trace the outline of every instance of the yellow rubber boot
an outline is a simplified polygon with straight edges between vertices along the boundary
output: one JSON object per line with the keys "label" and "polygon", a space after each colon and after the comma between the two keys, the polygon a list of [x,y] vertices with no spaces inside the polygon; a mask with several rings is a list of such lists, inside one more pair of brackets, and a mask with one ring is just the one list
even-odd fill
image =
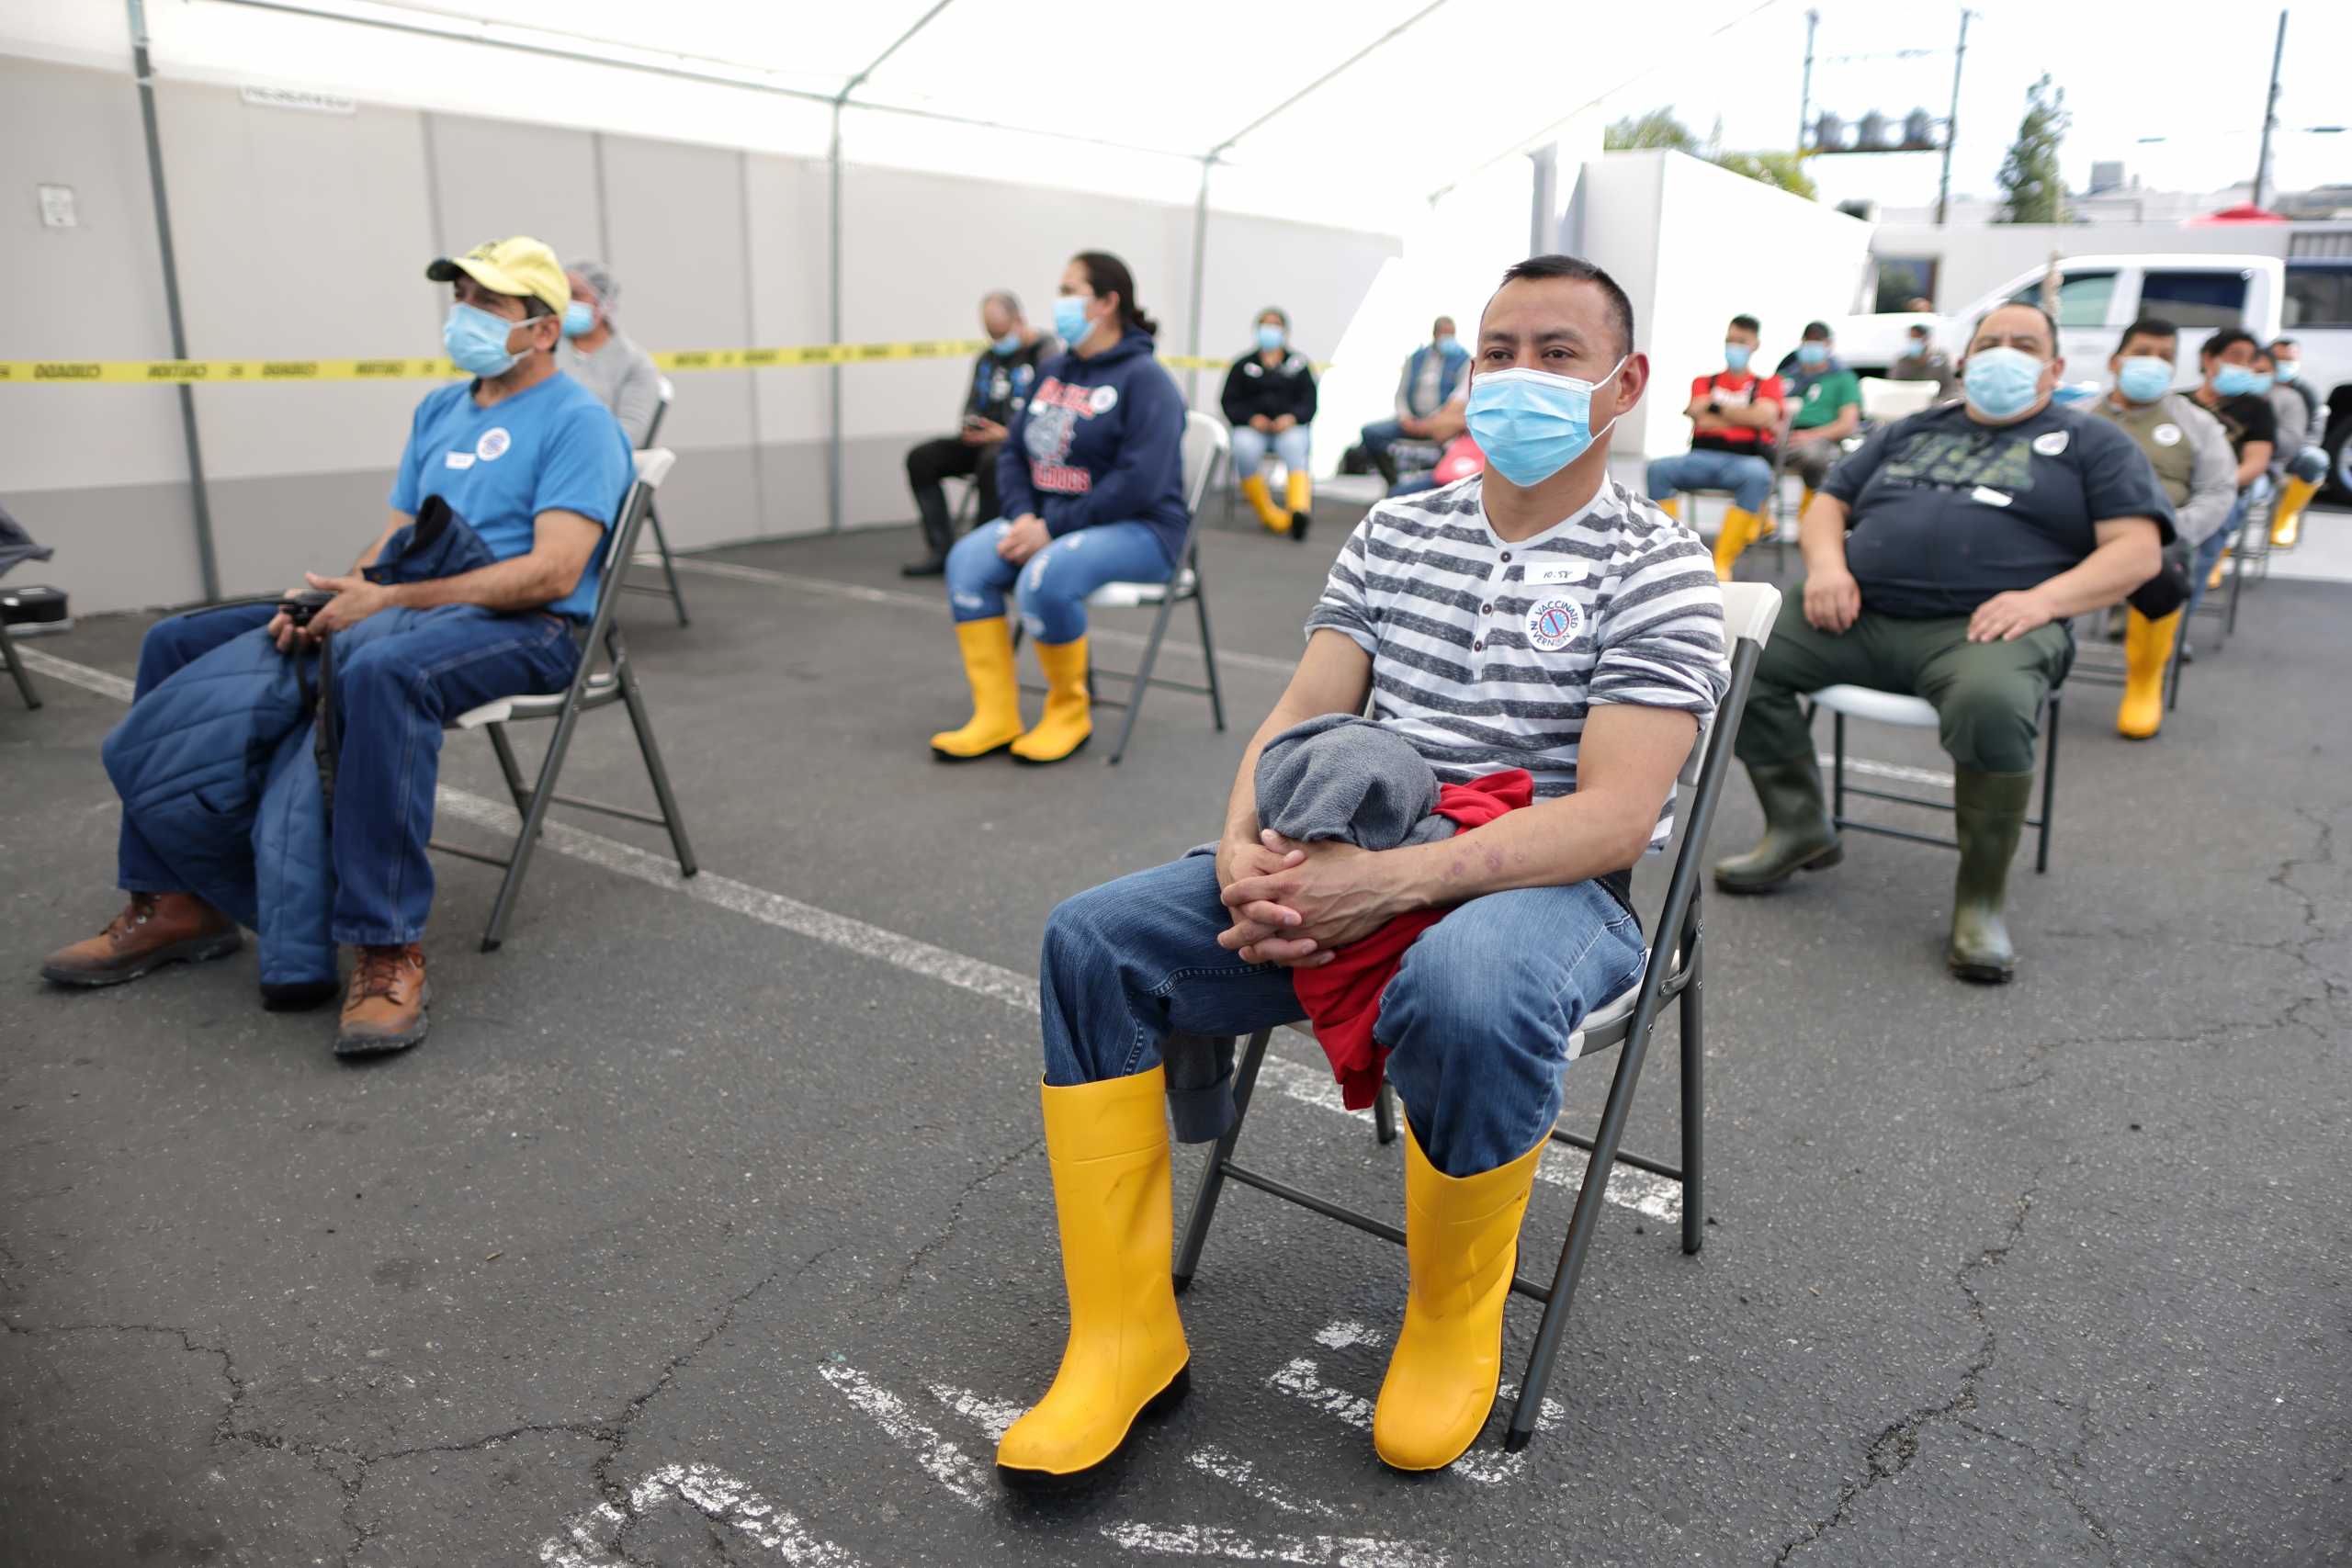
{"label": "yellow rubber boot", "polygon": [[2182,612],[2177,610],[2154,622],[2133,609],[2127,614],[2125,642],[2126,680],[2117,716],[2118,732],[2126,739],[2143,739],[2156,736],[2162,723],[2164,678]]}
{"label": "yellow rubber boot", "polygon": [[1801,486],[1801,497],[1799,512],[1800,522],[1805,512],[1809,510],[1817,493],[1814,488]]}
{"label": "yellow rubber boot", "polygon": [[1312,503],[1312,478],[1305,469],[1294,469],[1287,475],[1285,501],[1288,513],[1288,533],[1293,541],[1303,543],[1307,533]]}
{"label": "yellow rubber boot", "polygon": [[2287,481],[2273,513],[2270,541],[2278,548],[2291,548],[2298,543],[2301,513],[2318,490],[2316,482],[2298,478],[2290,478]]}
{"label": "yellow rubber boot", "polygon": [[1740,554],[1761,534],[1761,522],[1755,514],[1736,506],[1727,507],[1714,547],[1714,562],[1719,580],[1728,581],[1733,580],[1736,562]]}
{"label": "yellow rubber boot", "polygon": [[1274,505],[1268,482],[1261,472],[1243,478],[1240,484],[1241,494],[1248,500],[1264,526],[1276,534],[1288,533],[1291,525],[1289,514]]}
{"label": "yellow rubber boot", "polygon": [[1680,499],[1678,495],[1669,497],[1654,502],[1667,516],[1680,522]]}
{"label": "yellow rubber boot", "polygon": [[1141,1074],[1069,1088],[1042,1087],[1041,1094],[1069,1314],[1069,1338],[1055,1381],[1045,1397],[1004,1433],[996,1453],[999,1473],[1008,1484],[1029,1488],[1069,1483],[1114,1456],[1139,1416],[1181,1398],[1188,1386],[1189,1354],[1172,1290],[1170,1167],[1162,1066]]}
{"label": "yellow rubber boot", "polygon": [[974,701],[974,716],[963,728],[933,735],[929,742],[935,757],[949,761],[969,761],[1004,750],[1022,736],[1013,648],[1009,623],[1003,616],[958,623],[956,629]]}
{"label": "yellow rubber boot", "polygon": [[2232,548],[2226,546],[2210,570],[2206,583],[2208,592],[2217,590],[2222,585],[2224,566],[2233,553]]}
{"label": "yellow rubber boot", "polygon": [[1468,1449],[1485,1425],[1497,1395],[1501,1368],[1503,1311],[1516,1263],[1520,1230],[1544,1142],[1502,1168],[1457,1179],[1437,1171],[1425,1156],[1408,1118],[1406,1163],[1408,1303],[1375,1409],[1373,1436],[1379,1459],[1398,1470],[1427,1471],[1448,1465]]}
{"label": "yellow rubber boot", "polygon": [[1069,643],[1058,645],[1036,644],[1036,653],[1046,678],[1048,690],[1044,713],[1036,727],[1021,735],[1011,746],[1015,761],[1035,765],[1062,761],[1081,748],[1091,734],[1091,702],[1088,688],[1088,639],[1082,636]]}

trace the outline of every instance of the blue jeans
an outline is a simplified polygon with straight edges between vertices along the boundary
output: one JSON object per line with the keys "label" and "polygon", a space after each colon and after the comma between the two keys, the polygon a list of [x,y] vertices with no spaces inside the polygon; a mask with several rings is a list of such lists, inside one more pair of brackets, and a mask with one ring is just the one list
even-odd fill
{"label": "blue jeans", "polygon": [[[473,707],[500,697],[560,692],[574,675],[580,654],[570,620],[546,611],[501,615],[478,606],[455,605],[430,610],[385,610],[339,637],[334,691],[344,733],[336,773],[332,840],[336,891],[331,934],[340,943],[379,945],[418,941],[426,926],[435,884],[427,853],[444,724]],[[140,696],[200,654],[268,620],[272,607],[250,606],[175,617],[152,627],[142,644],[137,693]],[[128,821],[119,841],[120,886],[130,891],[178,892],[170,873]]]}
{"label": "blue jeans", "polygon": [[1304,424],[1269,434],[1244,424],[1231,428],[1231,453],[1236,475],[1245,479],[1260,472],[1270,446],[1289,471],[1306,472],[1310,459],[1310,428]]}
{"label": "blue jeans", "polygon": [[945,578],[954,619],[958,623],[1003,616],[1006,592],[1018,582],[1023,625],[1041,643],[1057,646],[1078,640],[1086,631],[1085,600],[1093,591],[1111,581],[1166,582],[1173,570],[1155,531],[1141,522],[1119,522],[1081,528],[1061,536],[1019,568],[999,557],[997,546],[1010,524],[1001,519],[979,526],[955,545],[947,558]]}
{"label": "blue jeans", "polygon": [[[1383,998],[1374,1038],[1391,1052],[1385,1066],[1424,1151],[1438,1169],[1458,1177],[1495,1168],[1528,1152],[1558,1116],[1566,1040],[1588,1014],[1638,978],[1645,951],[1637,920],[1596,882],[1488,895],[1454,908],[1407,952]],[[1046,922],[1040,975],[1046,1084],[1064,1087],[1136,1074],[1167,1060],[1170,1085],[1197,1102],[1178,1106],[1180,1128],[1216,1128],[1222,1118],[1200,1115],[1199,1100],[1231,1102],[1231,1037],[1301,1018],[1289,974],[1279,966],[1249,964],[1216,942],[1231,920],[1220,899],[1214,857],[1198,854],[1113,882],[1062,902]]]}
{"label": "blue jeans", "polygon": [[1707,449],[1695,449],[1686,453],[1655,459],[1648,465],[1646,488],[1649,500],[1665,501],[1683,490],[1726,490],[1733,492],[1735,504],[1749,513],[1760,513],[1770,497],[1772,482],[1771,464],[1763,457]]}
{"label": "blue jeans", "polygon": [[1398,420],[1392,418],[1369,423],[1360,428],[1360,442],[1368,455],[1376,459],[1393,445],[1408,438]]}

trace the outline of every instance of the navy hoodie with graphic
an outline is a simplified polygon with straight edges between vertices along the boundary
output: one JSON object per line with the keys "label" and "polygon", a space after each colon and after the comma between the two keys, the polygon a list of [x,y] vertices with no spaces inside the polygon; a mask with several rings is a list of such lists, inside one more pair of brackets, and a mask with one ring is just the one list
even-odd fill
{"label": "navy hoodie with graphic", "polygon": [[1154,338],[1129,328],[1112,347],[1087,359],[1067,351],[1046,362],[1026,405],[1011,427],[1000,458],[999,491],[1004,517],[1038,513],[1054,537],[1099,525],[1134,521],[1151,527],[1170,565],[1174,565],[1190,522],[1182,489],[1182,444],[1186,409],[1173,379],[1156,359]]}

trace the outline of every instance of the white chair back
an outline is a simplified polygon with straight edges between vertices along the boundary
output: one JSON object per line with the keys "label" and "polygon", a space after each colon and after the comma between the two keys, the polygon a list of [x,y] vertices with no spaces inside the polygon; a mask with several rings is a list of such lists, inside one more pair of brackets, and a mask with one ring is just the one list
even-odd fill
{"label": "white chair back", "polygon": [[662,483],[674,465],[675,452],[666,447],[649,447],[633,452],[635,479],[625,494],[606,536],[599,593],[617,592],[619,576],[627,563],[622,552],[625,547],[632,548],[630,521],[633,514]]}
{"label": "white chair back", "polygon": [[1197,410],[1186,412],[1182,447],[1184,498],[1188,512],[1197,518],[1217,468],[1229,457],[1230,436],[1223,422]]}
{"label": "white chair back", "polygon": [[1933,380],[1900,381],[1878,378],[1860,378],[1858,385],[1862,417],[1874,423],[1889,422],[1926,410],[1937,401],[1939,387]]}
{"label": "white chair back", "polygon": [[[1722,584],[1727,660],[1736,653],[1739,641],[1753,641],[1760,649],[1767,643],[1781,609],[1783,596],[1774,585],[1759,582],[1734,581]],[[1701,728],[1678,779],[1681,785],[1696,786],[1721,708],[1710,713]]]}

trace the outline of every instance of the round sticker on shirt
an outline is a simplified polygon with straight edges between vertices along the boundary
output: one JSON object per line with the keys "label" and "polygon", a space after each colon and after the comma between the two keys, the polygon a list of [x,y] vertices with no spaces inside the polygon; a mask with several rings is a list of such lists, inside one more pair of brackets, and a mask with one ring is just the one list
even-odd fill
{"label": "round sticker on shirt", "polygon": [[2157,426],[2152,431],[2152,437],[2159,446],[2169,446],[2178,444],[2183,438],[2183,433],[2177,424],[2165,423]]}
{"label": "round sticker on shirt", "polygon": [[493,461],[504,455],[510,448],[512,442],[510,433],[503,427],[494,427],[481,434],[477,445],[476,455],[482,462]]}
{"label": "round sticker on shirt", "polygon": [[2060,455],[2067,448],[2069,442],[2069,433],[2064,430],[2050,431],[2036,437],[2031,444],[2032,451],[2043,456],[2055,457]]}
{"label": "round sticker on shirt", "polygon": [[1095,389],[1090,395],[1089,403],[1092,412],[1097,414],[1106,413],[1117,403],[1119,394],[1116,387],[1106,385]]}
{"label": "round sticker on shirt", "polygon": [[1557,651],[1566,647],[1575,637],[1581,625],[1581,610],[1572,600],[1554,597],[1537,601],[1528,612],[1527,635],[1532,647],[1543,651]]}

